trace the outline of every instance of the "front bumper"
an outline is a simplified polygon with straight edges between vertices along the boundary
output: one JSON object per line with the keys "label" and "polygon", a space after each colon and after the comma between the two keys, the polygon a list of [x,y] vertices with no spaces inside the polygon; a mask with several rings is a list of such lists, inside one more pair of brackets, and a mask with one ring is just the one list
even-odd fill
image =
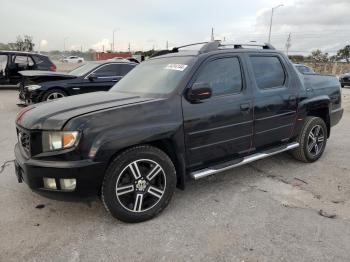
{"label": "front bumper", "polygon": [[30,92],[24,89],[21,89],[19,95],[19,99],[25,103],[27,105],[35,103],[39,103],[40,101],[41,93],[38,91],[36,91]]}
{"label": "front bumper", "polygon": [[[23,181],[33,190],[53,198],[59,199],[63,196],[86,197],[95,196],[99,194],[104,174],[105,164],[100,162],[95,162],[91,160],[67,161],[53,161],[39,160],[31,158],[26,158],[18,144],[15,145],[15,162],[16,174],[19,182]],[[60,189],[59,182],[59,178],[72,178],[76,179],[76,190],[67,192]],[[58,186],[57,190],[49,190],[44,188],[43,179],[44,177],[51,178],[55,178]]]}

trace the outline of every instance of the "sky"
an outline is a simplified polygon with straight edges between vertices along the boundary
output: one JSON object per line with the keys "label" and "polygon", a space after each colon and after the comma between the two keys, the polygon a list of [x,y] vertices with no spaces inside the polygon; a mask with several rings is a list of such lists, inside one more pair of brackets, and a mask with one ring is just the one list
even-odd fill
{"label": "sky", "polygon": [[268,38],[268,33],[272,7],[282,4],[284,5],[274,10],[271,41],[272,45],[281,50],[286,50],[285,45],[290,32],[291,40],[290,54],[304,54],[316,49],[320,49],[331,54],[350,43],[350,0],[252,0],[248,1],[224,0],[209,1],[205,0],[179,0],[173,1],[155,0],[139,1],[101,0],[97,1],[79,0],[62,0],[58,1],[48,0],[1,0],[0,19],[0,42],[5,43],[15,41],[17,35],[32,35],[37,48],[42,51],[57,50],[76,50],[92,48],[99,51],[110,49],[115,30],[115,50],[126,51],[130,43],[131,50],[165,49],[167,40],[170,47],[183,44],[210,40],[212,26],[216,39],[238,42],[246,42],[251,41],[266,42]]}

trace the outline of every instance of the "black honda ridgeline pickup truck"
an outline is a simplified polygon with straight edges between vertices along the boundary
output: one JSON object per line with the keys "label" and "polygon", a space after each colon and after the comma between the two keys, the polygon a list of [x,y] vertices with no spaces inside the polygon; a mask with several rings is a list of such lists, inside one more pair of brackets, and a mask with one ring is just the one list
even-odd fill
{"label": "black honda ridgeline pickup truck", "polygon": [[18,114],[16,121],[18,141],[15,147],[16,171],[19,182],[24,180],[31,189],[49,196],[66,195],[76,196],[100,195],[106,208],[114,217],[127,222],[140,222],[154,217],[168,205],[176,186],[183,189],[187,178],[198,179],[288,150],[298,159],[305,162],[313,162],[321,157],[332,127],[340,121],[343,111],[341,104],[341,87],[336,77],[315,74],[301,75],[285,55],[266,44],[226,44],[216,41],[203,44],[198,52],[175,48],[167,54],[155,57],[141,64],[128,74],[108,92],[99,92],[64,98],[27,107]]}

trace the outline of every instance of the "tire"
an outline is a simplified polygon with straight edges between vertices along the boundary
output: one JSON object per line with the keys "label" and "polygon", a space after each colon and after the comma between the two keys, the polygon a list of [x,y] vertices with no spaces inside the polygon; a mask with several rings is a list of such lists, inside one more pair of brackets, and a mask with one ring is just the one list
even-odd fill
{"label": "tire", "polygon": [[319,159],[322,155],[325,149],[327,141],[327,127],[325,123],[321,118],[317,117],[307,117],[297,140],[299,147],[295,149],[291,152],[294,157],[298,160],[308,163],[314,162]]}
{"label": "tire", "polygon": [[65,92],[59,89],[52,89],[44,93],[43,98],[42,96],[42,101],[48,101],[64,97],[68,96],[67,95]]}
{"label": "tire", "polygon": [[123,152],[114,159],[109,166],[106,171],[102,186],[101,195],[103,203],[107,211],[114,217],[124,222],[135,223],[145,221],[154,217],[158,214],[168,205],[175,190],[177,181],[175,168],[168,155],[159,149],[148,145],[144,145],[131,148]]}

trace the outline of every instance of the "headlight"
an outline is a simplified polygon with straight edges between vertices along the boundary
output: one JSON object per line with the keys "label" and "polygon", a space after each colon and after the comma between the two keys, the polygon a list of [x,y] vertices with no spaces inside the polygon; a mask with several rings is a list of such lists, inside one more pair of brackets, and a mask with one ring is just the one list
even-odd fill
{"label": "headlight", "polygon": [[75,131],[44,131],[42,134],[42,140],[43,152],[58,150],[60,150],[70,148],[77,145],[79,138],[79,132]]}
{"label": "headlight", "polygon": [[39,85],[29,85],[27,86],[26,86],[28,91],[33,91],[38,89],[42,87]]}

